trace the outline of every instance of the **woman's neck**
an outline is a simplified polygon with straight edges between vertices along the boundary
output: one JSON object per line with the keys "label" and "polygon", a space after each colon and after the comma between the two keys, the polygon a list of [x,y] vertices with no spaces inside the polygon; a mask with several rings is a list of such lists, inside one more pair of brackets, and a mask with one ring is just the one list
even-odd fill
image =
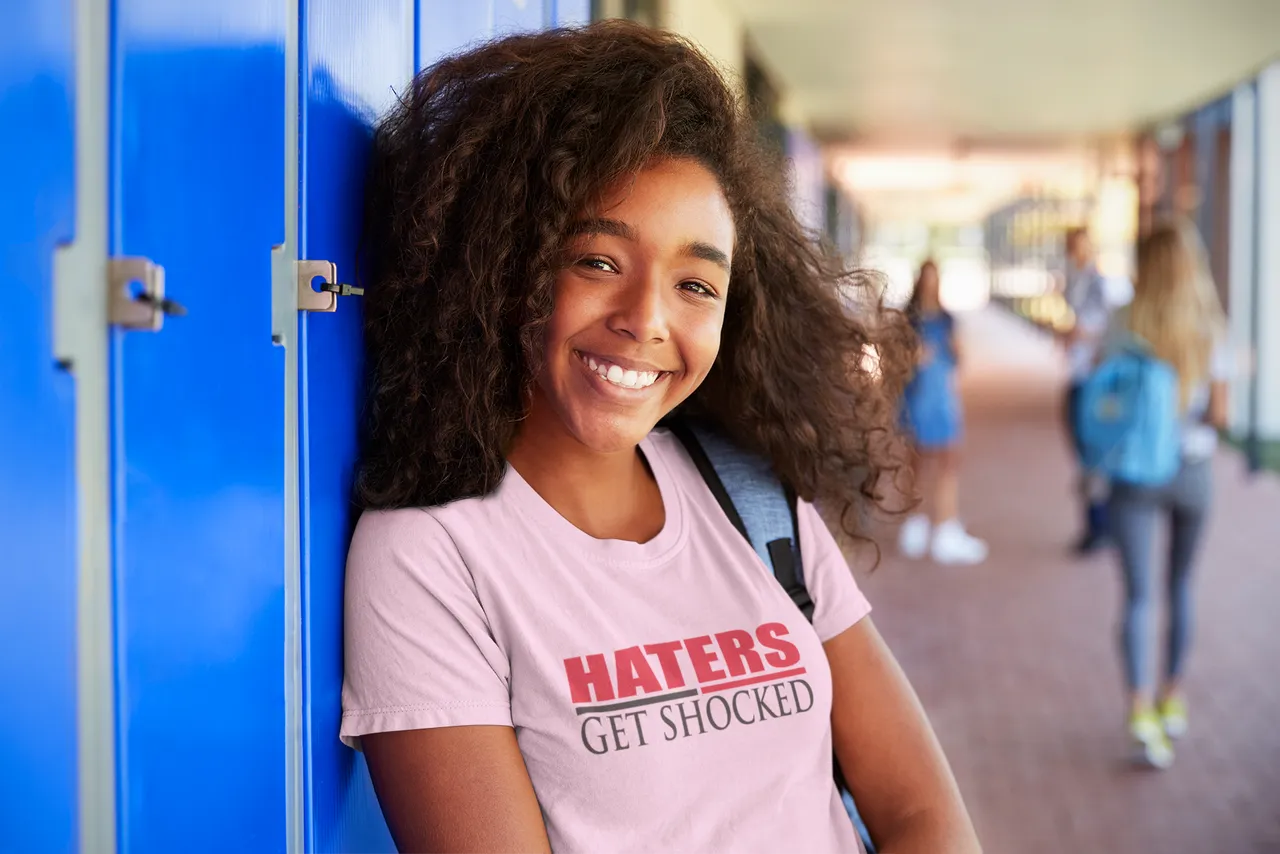
{"label": "woman's neck", "polygon": [[507,455],[508,461],[543,500],[578,529],[597,539],[618,539],[645,543],[661,531],[665,522],[661,493],[651,472],[635,446],[616,452],[601,452],[588,447],[569,432],[556,417],[553,425],[532,414],[522,426]]}

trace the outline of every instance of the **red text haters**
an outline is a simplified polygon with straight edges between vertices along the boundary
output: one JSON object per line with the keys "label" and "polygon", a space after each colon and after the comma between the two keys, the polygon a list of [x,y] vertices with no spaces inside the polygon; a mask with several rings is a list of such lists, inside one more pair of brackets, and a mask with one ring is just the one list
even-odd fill
{"label": "red text haters", "polygon": [[[753,633],[740,629],[660,643],[631,646],[608,655],[601,653],[565,659],[564,664],[571,698],[582,721],[581,734],[584,747],[594,755],[646,746],[659,736],[666,741],[723,730],[734,724],[750,725],[767,720],[808,712],[814,705],[814,694],[804,675],[797,646],[785,638],[790,630],[782,623],[764,623]],[[661,723],[648,715],[653,710]]]}

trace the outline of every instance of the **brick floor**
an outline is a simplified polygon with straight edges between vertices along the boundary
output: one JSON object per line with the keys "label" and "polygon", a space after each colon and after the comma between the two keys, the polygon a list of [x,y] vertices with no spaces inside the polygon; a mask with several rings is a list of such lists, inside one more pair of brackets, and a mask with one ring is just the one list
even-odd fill
{"label": "brick floor", "polygon": [[1069,455],[1058,423],[1063,371],[1051,342],[1010,315],[991,309],[962,318],[966,350],[965,396],[968,413],[962,505],[969,529],[989,539],[993,556],[984,566],[963,569],[903,561],[888,548],[880,568],[862,582],[876,607],[875,619],[915,684],[946,749],[988,854],[1046,854],[1088,852],[1231,854],[1280,851],[1280,519],[1280,482],[1269,475],[1250,480],[1238,456],[1225,450],[1215,462],[1215,508],[1197,577],[1198,632],[1187,681],[1193,726],[1169,772],[1142,772],[1126,763],[1125,712],[1116,642],[1120,579],[1112,554],[1077,562],[1066,554],[1076,530]]}

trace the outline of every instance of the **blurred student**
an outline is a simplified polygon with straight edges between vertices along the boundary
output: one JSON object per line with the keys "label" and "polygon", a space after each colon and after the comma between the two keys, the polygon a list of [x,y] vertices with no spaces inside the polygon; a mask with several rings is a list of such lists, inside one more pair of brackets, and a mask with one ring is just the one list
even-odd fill
{"label": "blurred student", "polygon": [[[1101,341],[1108,327],[1111,311],[1104,280],[1096,267],[1092,243],[1086,228],[1073,228],[1066,233],[1065,244],[1068,266],[1064,297],[1074,316],[1074,324],[1063,336],[1069,368],[1069,382],[1066,406],[1066,418],[1078,465],[1080,461],[1079,435],[1076,428],[1078,407],[1081,389],[1095,362]],[[1108,543],[1107,488],[1106,480],[1081,468],[1079,472],[1078,488],[1084,517],[1082,532],[1074,547],[1075,553],[1083,555],[1091,554]]]}
{"label": "blurred student", "polygon": [[956,372],[960,359],[954,319],[941,305],[939,272],[936,263],[930,260],[922,264],[906,312],[921,341],[917,368],[904,396],[904,423],[916,447],[916,482],[924,499],[920,512],[906,519],[898,535],[901,553],[915,559],[929,554],[935,562],[953,564],[974,564],[985,560],[989,549],[984,541],[968,534],[958,516],[959,471],[958,448],[962,433],[962,412],[956,384]]}
{"label": "blurred student", "polygon": [[[1221,429],[1227,422],[1227,384],[1232,366],[1224,316],[1199,238],[1190,224],[1180,223],[1159,226],[1140,243],[1133,303],[1116,313],[1103,347],[1103,356],[1137,342],[1176,371],[1181,464],[1172,480],[1159,486],[1139,486],[1116,479],[1111,488],[1110,523],[1124,576],[1125,596],[1121,637],[1125,675],[1130,695],[1129,728],[1142,760],[1157,768],[1168,767],[1174,758],[1170,740],[1185,733],[1189,724],[1182,680],[1192,632],[1193,608],[1191,579],[1212,492],[1211,462]],[[1169,604],[1163,673],[1158,687],[1154,684],[1155,652],[1152,636],[1156,604],[1162,598]],[[1157,522],[1164,518],[1169,532],[1167,590],[1157,595],[1153,549]]]}

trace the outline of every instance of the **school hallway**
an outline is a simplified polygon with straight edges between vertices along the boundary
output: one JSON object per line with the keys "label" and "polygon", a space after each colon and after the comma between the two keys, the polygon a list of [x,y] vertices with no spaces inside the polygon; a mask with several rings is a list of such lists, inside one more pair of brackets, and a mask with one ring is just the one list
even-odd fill
{"label": "school hallway", "polygon": [[1223,449],[1215,463],[1215,505],[1197,574],[1197,632],[1187,674],[1191,732],[1178,746],[1177,761],[1167,773],[1140,770],[1130,765],[1117,641],[1121,578],[1110,551],[1078,561],[1067,550],[1077,531],[1070,458],[1059,420],[1064,371],[1050,337],[996,306],[961,316],[966,355],[964,390],[968,423],[960,507],[970,531],[989,540],[992,557],[978,568],[945,567],[901,559],[888,538],[880,568],[861,580],[875,607],[875,618],[916,687],[953,765],[987,854],[1051,854],[1100,851],[1140,854],[1249,854],[1280,851],[1280,634],[1280,481],[1269,474],[1250,479],[1240,454]]}

